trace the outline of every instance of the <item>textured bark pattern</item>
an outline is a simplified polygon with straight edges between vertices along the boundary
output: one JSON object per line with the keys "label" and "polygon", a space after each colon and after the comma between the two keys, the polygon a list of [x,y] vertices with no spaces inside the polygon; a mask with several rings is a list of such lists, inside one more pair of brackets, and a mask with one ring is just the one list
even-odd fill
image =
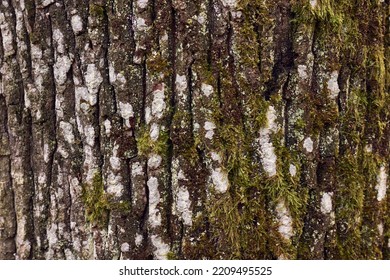
{"label": "textured bark pattern", "polygon": [[390,259],[390,195],[386,194],[389,185],[390,97],[390,0],[384,0],[112,0],[1,0],[0,5],[0,259],[232,259]]}

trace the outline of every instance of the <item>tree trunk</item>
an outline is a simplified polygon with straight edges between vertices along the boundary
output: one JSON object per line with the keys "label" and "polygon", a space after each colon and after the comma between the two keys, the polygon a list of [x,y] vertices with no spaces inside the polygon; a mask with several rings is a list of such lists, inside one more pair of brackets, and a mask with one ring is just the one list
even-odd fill
{"label": "tree trunk", "polygon": [[390,195],[386,195],[389,169],[390,115],[390,0],[94,0],[2,0],[0,6],[0,259],[355,259],[390,259]]}

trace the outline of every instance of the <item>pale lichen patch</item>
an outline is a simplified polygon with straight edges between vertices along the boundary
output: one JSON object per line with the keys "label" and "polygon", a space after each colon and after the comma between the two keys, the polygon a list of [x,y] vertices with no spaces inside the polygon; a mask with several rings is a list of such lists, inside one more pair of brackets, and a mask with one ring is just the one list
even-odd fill
{"label": "pale lichen patch", "polygon": [[311,138],[309,137],[308,137],[304,140],[303,145],[303,146],[306,151],[306,152],[311,153],[313,150],[313,142]]}
{"label": "pale lichen patch", "polygon": [[62,121],[61,121],[59,125],[64,137],[65,141],[69,143],[69,144],[73,144],[75,139],[74,136],[73,131],[73,127],[70,123]]}
{"label": "pale lichen patch", "polygon": [[122,184],[122,177],[119,175],[115,175],[114,173],[110,172],[107,177],[106,181],[107,185],[107,193],[114,195],[116,197],[120,197],[123,193],[124,188]]}
{"label": "pale lichen patch", "polygon": [[379,223],[377,226],[378,232],[380,236],[383,236],[384,231],[384,227],[383,223]]}
{"label": "pale lichen patch", "polygon": [[166,104],[164,100],[164,84],[161,84],[161,89],[158,89],[153,92],[153,97],[152,106],[151,111],[152,109],[152,115],[158,118],[161,118],[166,107]]}
{"label": "pale lichen patch", "polygon": [[188,191],[187,188],[183,187],[179,187],[178,191],[176,195],[176,208],[177,210],[181,215],[184,225],[191,226],[192,226],[192,212],[190,209],[191,202],[190,200],[190,196]]}
{"label": "pale lichen patch", "polygon": [[222,161],[220,154],[213,151],[212,153],[211,151],[211,157],[213,161],[221,163]]}
{"label": "pale lichen patch", "polygon": [[298,65],[298,75],[301,80],[306,80],[308,78],[307,71],[307,66],[305,65]]}
{"label": "pale lichen patch", "polygon": [[60,56],[59,56],[56,61],[53,68],[55,81],[59,85],[64,85],[67,79],[67,75],[71,67],[72,63],[68,56],[64,55]]}
{"label": "pale lichen patch", "polygon": [[148,159],[148,167],[152,169],[155,169],[159,167],[162,161],[162,157],[160,155],[154,154]]}
{"label": "pale lichen patch", "polygon": [[80,34],[83,30],[83,23],[81,17],[78,15],[73,15],[71,18],[71,24],[73,31],[75,34],[76,35]]}
{"label": "pale lichen patch", "polygon": [[330,78],[327,83],[327,89],[328,89],[330,93],[330,97],[334,99],[335,98],[337,97],[340,91],[338,83],[338,75],[339,75],[337,71],[333,71],[330,76]]}
{"label": "pale lichen patch", "polygon": [[157,207],[160,201],[160,194],[158,190],[158,179],[155,177],[150,177],[148,181],[147,180],[147,185],[149,189],[149,216],[148,221],[151,227],[154,228],[161,225],[161,216],[160,212]]}
{"label": "pale lichen patch", "polygon": [[385,166],[383,165],[382,165],[379,170],[379,173],[377,177],[377,183],[375,187],[375,188],[377,191],[377,199],[379,202],[383,200],[384,199],[386,195],[387,185],[387,179],[388,175],[387,175]]}
{"label": "pale lichen patch", "polygon": [[137,6],[142,9],[146,8],[148,4],[148,0],[137,0]]}
{"label": "pale lichen patch", "polygon": [[372,144],[367,144],[366,146],[365,144],[364,151],[367,153],[372,153],[373,148],[372,150]]}
{"label": "pale lichen patch", "polygon": [[144,174],[142,165],[138,162],[134,162],[136,163],[133,163],[131,170],[132,177],[141,176],[145,175]]}
{"label": "pale lichen patch", "polygon": [[322,213],[325,214],[330,214],[332,211],[332,200],[333,192],[324,192],[321,199],[321,206],[320,208]]}
{"label": "pale lichen patch", "polygon": [[111,128],[112,128],[110,120],[105,120],[103,123],[105,130],[106,135],[110,136],[111,132]]}
{"label": "pale lichen patch", "polygon": [[55,2],[55,0],[43,0],[41,5],[43,6],[41,7],[45,7]]}
{"label": "pale lichen patch", "polygon": [[47,163],[48,163],[50,158],[49,157],[50,155],[49,144],[45,143],[43,148],[43,152],[44,162]]}
{"label": "pale lichen patch", "polygon": [[130,245],[126,242],[122,244],[120,249],[122,253],[123,252],[129,252],[130,250]]}
{"label": "pale lichen patch", "polygon": [[236,7],[237,3],[237,1],[235,0],[221,0],[223,5],[224,6],[229,8],[233,8]]}
{"label": "pale lichen patch", "polygon": [[260,146],[261,162],[264,170],[270,178],[276,174],[276,164],[277,158],[275,152],[275,150],[270,138],[271,133],[277,131],[278,127],[276,123],[276,112],[273,106],[269,106],[267,113],[267,120],[268,122],[266,127],[260,129],[259,136],[260,136],[257,140]]}
{"label": "pale lichen patch", "polygon": [[141,18],[137,18],[135,22],[135,28],[137,31],[141,31],[142,32],[147,30],[148,28],[147,24],[146,23],[145,19],[140,17]]}
{"label": "pale lichen patch", "polygon": [[95,105],[97,102],[97,95],[98,94],[89,92],[87,88],[85,87],[76,87],[75,90],[77,104],[76,102],[76,109],[79,110],[80,108],[83,109],[83,105],[86,105],[85,102],[80,102],[82,101],[86,101],[88,104],[88,106],[86,106],[85,110],[88,110],[88,107],[91,106]]}
{"label": "pale lichen patch", "polygon": [[143,236],[140,234],[136,233],[135,241],[135,245],[138,246],[140,246],[141,245],[143,240]]}
{"label": "pale lichen patch", "polygon": [[185,91],[187,88],[187,80],[185,75],[181,75],[177,74],[176,77],[176,82],[175,80],[176,85],[176,89],[180,96],[181,95],[185,92]]}
{"label": "pale lichen patch", "polygon": [[202,82],[201,89],[202,93],[207,97],[209,97],[213,92],[213,87],[210,85],[203,83]]}
{"label": "pale lichen patch", "polygon": [[114,156],[110,157],[110,164],[114,171],[115,170],[119,170],[121,166],[119,157],[117,157],[118,149],[119,149],[119,145],[115,145],[113,149],[113,155]]}
{"label": "pale lichen patch", "polygon": [[57,49],[56,47],[57,52],[61,54],[65,52],[64,40],[64,36],[62,32],[58,29],[54,28],[52,32],[53,34],[53,39],[57,44]]}
{"label": "pale lichen patch", "polygon": [[125,121],[125,125],[130,128],[130,118],[132,118],[134,117],[134,113],[132,105],[128,103],[119,102],[119,111],[121,116]]}
{"label": "pale lichen patch", "polygon": [[109,64],[109,80],[110,84],[111,84],[115,83],[117,75],[116,75],[114,67],[111,61]]}
{"label": "pale lichen patch", "polygon": [[158,124],[154,123],[151,125],[150,132],[150,137],[152,141],[157,141],[159,137],[160,132],[160,128]]}
{"label": "pale lichen patch", "polygon": [[216,168],[216,169],[212,171],[211,178],[216,190],[221,193],[225,193],[228,190],[229,186],[229,182],[227,173],[220,168]]}
{"label": "pale lichen patch", "polygon": [[145,110],[145,120],[146,124],[149,124],[152,118],[151,114],[151,110],[150,107],[146,107]]}
{"label": "pale lichen patch", "polygon": [[95,128],[91,125],[87,125],[84,129],[86,143],[90,146],[92,147],[94,145],[95,141]]}
{"label": "pale lichen patch", "polygon": [[103,78],[100,72],[96,66],[95,64],[89,64],[88,63],[87,68],[85,75],[85,82],[87,87],[90,94],[97,94],[101,85],[103,81]]}
{"label": "pale lichen patch", "polygon": [[278,232],[286,239],[290,239],[293,235],[292,218],[289,211],[286,206],[284,200],[280,200],[277,205],[276,208],[276,212],[279,223]]}
{"label": "pale lichen patch", "polygon": [[165,243],[162,241],[161,237],[160,237],[156,235],[152,235],[151,238],[152,243],[155,248],[154,253],[155,258],[159,260],[163,260],[166,259],[169,252],[169,246]]}
{"label": "pale lichen patch", "polygon": [[291,164],[289,166],[289,172],[292,177],[295,177],[297,173],[297,169],[295,165]]}
{"label": "pale lichen patch", "polygon": [[214,129],[216,129],[216,128],[215,124],[209,121],[206,121],[204,127],[204,128],[206,131],[205,137],[211,140],[213,138],[214,134]]}

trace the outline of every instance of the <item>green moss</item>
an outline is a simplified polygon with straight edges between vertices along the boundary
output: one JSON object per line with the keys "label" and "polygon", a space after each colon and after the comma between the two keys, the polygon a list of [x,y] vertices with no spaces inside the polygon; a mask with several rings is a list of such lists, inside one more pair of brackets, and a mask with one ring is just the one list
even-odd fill
{"label": "green moss", "polygon": [[102,176],[100,172],[96,172],[93,177],[92,184],[82,184],[82,198],[84,203],[85,209],[85,213],[87,221],[91,224],[95,226],[101,227],[105,227],[108,223],[109,213],[112,211],[119,211],[123,213],[129,212],[131,207],[130,202],[126,201],[118,201],[120,202],[113,201],[113,197],[105,193],[103,180]]}
{"label": "green moss", "polygon": [[341,28],[344,18],[343,14],[340,8],[341,5],[332,0],[322,0],[318,2],[316,6],[312,7],[309,1],[297,1],[293,4],[292,10],[295,14],[293,22],[303,24],[311,24],[316,21],[329,23],[333,30]]}
{"label": "green moss", "polygon": [[84,184],[82,187],[82,198],[84,202],[86,214],[86,218],[88,222],[95,225],[102,226],[106,225],[108,221],[109,209],[109,203],[106,193],[105,195],[103,180],[102,176],[100,172],[96,172],[93,178],[92,185]]}
{"label": "green moss", "polygon": [[140,129],[138,135],[136,135],[137,146],[138,152],[139,155],[146,156],[154,153],[155,154],[164,155],[167,153],[168,149],[168,142],[169,136],[167,132],[165,131],[160,130],[160,133],[158,138],[155,142],[151,139],[149,130],[145,127],[141,128]]}
{"label": "green moss", "polygon": [[361,248],[360,244],[361,234],[360,230],[361,226],[361,216],[363,209],[364,191],[364,178],[359,165],[358,157],[351,154],[346,154],[339,158],[337,165],[337,176],[339,189],[336,195],[336,207],[335,211],[337,223],[339,229],[337,239],[338,248],[341,259],[357,259],[361,258]]}
{"label": "green moss", "polygon": [[148,70],[150,73],[154,73],[155,75],[159,75],[164,74],[162,75],[167,76],[171,73],[171,69],[169,66],[169,62],[166,57],[165,59],[162,55],[161,52],[152,52],[148,57],[146,61],[147,66]]}
{"label": "green moss", "polygon": [[177,260],[179,259],[174,252],[170,251],[169,251],[166,256],[167,260]]}
{"label": "green moss", "polygon": [[258,192],[248,190],[247,194],[243,195],[229,193],[225,194],[217,200],[212,202],[210,214],[209,218],[210,222],[213,226],[211,234],[213,240],[217,246],[216,255],[218,258],[235,259],[241,259],[256,258],[253,256],[265,256],[266,252],[266,237],[265,212],[262,197]]}
{"label": "green moss", "polygon": [[96,4],[91,3],[89,7],[89,14],[93,17],[101,19],[104,17],[105,9],[104,7]]}

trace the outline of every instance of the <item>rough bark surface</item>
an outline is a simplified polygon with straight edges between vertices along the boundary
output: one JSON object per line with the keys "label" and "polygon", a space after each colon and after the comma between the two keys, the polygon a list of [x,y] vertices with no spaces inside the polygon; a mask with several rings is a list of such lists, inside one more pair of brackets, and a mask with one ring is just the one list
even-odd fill
{"label": "rough bark surface", "polygon": [[388,193],[390,148],[390,0],[94,0],[1,0],[0,5],[0,259],[342,259],[390,259],[390,197]]}

